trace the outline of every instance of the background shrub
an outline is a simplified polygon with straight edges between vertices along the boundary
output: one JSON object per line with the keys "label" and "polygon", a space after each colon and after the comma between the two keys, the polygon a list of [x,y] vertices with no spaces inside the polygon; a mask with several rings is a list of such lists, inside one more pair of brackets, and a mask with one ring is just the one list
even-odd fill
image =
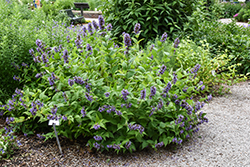
{"label": "background shrub", "polygon": [[228,67],[232,65],[237,65],[236,69],[238,74],[246,74],[250,72],[249,61],[250,63],[249,50],[249,33],[250,33],[249,29],[245,28],[246,27],[237,26],[235,22],[233,22],[229,24],[224,24],[219,22],[215,22],[205,21],[203,22],[199,22],[199,26],[197,28],[199,29],[193,29],[193,31],[189,34],[192,40],[196,41],[198,43],[197,44],[201,45],[199,40],[206,40],[209,44],[212,58],[217,57],[217,55],[225,54],[228,55],[228,58],[231,59],[230,63],[224,66]]}
{"label": "background shrub", "polygon": [[161,0],[147,0],[143,1],[137,0],[102,0],[103,4],[101,7],[101,9],[107,22],[112,24],[113,28],[112,32],[113,36],[118,37],[124,32],[131,34],[136,23],[140,23],[142,27],[140,28],[144,30],[139,37],[145,41],[140,44],[145,44],[149,40],[155,39],[156,35],[162,35],[165,31],[172,39],[172,35],[179,31],[181,31],[184,23],[188,21],[187,17],[191,15],[194,10],[195,12],[198,1],[194,0],[189,1],[179,0],[169,0],[165,1]]}
{"label": "background shrub", "polygon": [[244,3],[236,3],[238,4],[234,3],[228,2],[227,3],[223,3],[224,9],[225,10],[224,13],[224,18],[233,18],[233,17],[235,14],[239,13],[240,10],[245,6],[247,5]]}

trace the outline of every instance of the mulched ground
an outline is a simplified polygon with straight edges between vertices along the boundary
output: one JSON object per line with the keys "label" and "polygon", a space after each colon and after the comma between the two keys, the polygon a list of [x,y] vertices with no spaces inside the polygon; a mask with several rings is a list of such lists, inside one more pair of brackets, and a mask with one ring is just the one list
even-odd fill
{"label": "mulched ground", "polygon": [[[128,166],[132,162],[137,161],[138,157],[142,155],[146,155],[150,157],[150,153],[151,154],[155,153],[155,151],[147,148],[142,151],[138,151],[134,153],[117,154],[114,152],[102,152],[91,150],[86,146],[87,140],[83,138],[76,140],[71,140],[64,137],[59,137],[63,153],[63,155],[60,154],[56,140],[57,139],[50,139],[44,142],[44,141],[35,136],[26,137],[20,134],[16,134],[17,138],[21,143],[20,149],[16,149],[10,159],[4,160],[0,160],[0,167],[16,167],[18,166],[23,167],[30,166],[34,167],[49,166],[94,166]],[[175,153],[176,145],[170,145],[163,149],[165,150],[169,150],[169,157]],[[6,121],[0,117],[0,126],[1,128]],[[161,150],[156,151],[160,154]]]}

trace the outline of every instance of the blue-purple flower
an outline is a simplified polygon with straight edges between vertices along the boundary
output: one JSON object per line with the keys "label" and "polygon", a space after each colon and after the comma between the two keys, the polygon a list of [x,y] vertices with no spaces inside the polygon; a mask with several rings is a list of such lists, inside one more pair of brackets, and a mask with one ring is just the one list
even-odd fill
{"label": "blue-purple flower", "polygon": [[110,24],[108,24],[106,28],[107,28],[107,31],[111,31],[112,29],[112,25]]}
{"label": "blue-purple flower", "polygon": [[109,97],[110,93],[108,92],[106,92],[105,95],[107,97]]}
{"label": "blue-purple flower", "polygon": [[179,38],[176,38],[174,41],[174,48],[178,48],[178,46],[180,42]]}
{"label": "blue-purple flower", "polygon": [[207,101],[210,101],[212,99],[212,95],[210,95],[212,94],[208,95],[208,97]]}
{"label": "blue-purple flower", "polygon": [[85,96],[88,101],[92,102],[93,98],[89,93],[85,93]]}
{"label": "blue-purple flower", "polygon": [[73,86],[74,82],[74,80],[68,79],[68,84],[71,86]]}
{"label": "blue-purple flower", "polygon": [[146,92],[145,87],[141,92],[141,99],[145,100],[146,94]]}
{"label": "blue-purple flower", "polygon": [[105,27],[105,23],[104,19],[102,15],[99,15],[98,19],[99,23],[100,30],[103,30]]}
{"label": "blue-purple flower", "polygon": [[99,145],[96,141],[93,145],[96,149],[100,149],[100,143]]}
{"label": "blue-purple flower", "polygon": [[67,117],[66,116],[62,116],[62,119],[65,121],[67,121]]}
{"label": "blue-purple flower", "polygon": [[96,21],[94,19],[92,22],[94,28],[97,30],[99,29],[99,26],[98,26]]}
{"label": "blue-purple flower", "polygon": [[162,65],[162,66],[159,72],[162,76],[166,70],[167,69],[165,65]]}
{"label": "blue-purple flower", "polygon": [[128,90],[123,89],[121,92],[122,93],[122,97],[125,101],[129,98],[127,97],[129,94]]}
{"label": "blue-purple flower", "polygon": [[159,148],[163,146],[165,144],[162,142],[155,144],[155,148]]}
{"label": "blue-purple flower", "polygon": [[177,75],[175,74],[173,74],[173,83],[174,85],[177,81]]}
{"label": "blue-purple flower", "polygon": [[128,46],[126,47],[131,46],[131,39],[129,34],[127,33],[125,33],[124,36],[124,42],[125,46]]}
{"label": "blue-purple flower", "polygon": [[135,34],[138,34],[141,27],[140,23],[136,23],[134,29]]}
{"label": "blue-purple flower", "polygon": [[96,141],[101,141],[102,139],[102,137],[101,136],[97,136],[97,135],[93,137]]}
{"label": "blue-purple flower", "polygon": [[142,127],[142,126],[138,124],[133,124],[135,125],[128,124],[129,129],[132,130],[140,130],[138,131],[142,134],[144,131],[144,127]]}
{"label": "blue-purple flower", "polygon": [[63,52],[63,55],[64,63],[69,63],[68,58],[69,58],[68,54],[68,50],[65,49]]}
{"label": "blue-purple flower", "polygon": [[196,64],[198,65],[194,65],[196,66],[190,70],[190,73],[197,73],[201,66],[200,64]]}
{"label": "blue-purple flower", "polygon": [[125,146],[126,149],[129,149],[131,145],[131,141],[130,141],[126,143]]}
{"label": "blue-purple flower", "polygon": [[87,26],[88,31],[90,34],[91,36],[93,33],[92,24],[90,23],[88,23],[88,28]]}
{"label": "blue-purple flower", "polygon": [[153,86],[149,89],[151,89],[150,92],[149,99],[153,99],[152,98],[156,93],[156,87]]}
{"label": "blue-purple flower", "polygon": [[167,38],[167,36],[168,36],[166,32],[164,32],[164,34],[162,36],[160,41],[163,42],[165,42]]}
{"label": "blue-purple flower", "polygon": [[163,89],[163,92],[167,94],[171,88],[172,86],[171,82],[168,82],[167,86]]}
{"label": "blue-purple flower", "polygon": [[83,106],[81,111],[82,117],[85,117],[86,115],[85,107]]}
{"label": "blue-purple flower", "polygon": [[97,130],[101,127],[100,126],[98,123],[96,124],[92,127],[96,130]]}

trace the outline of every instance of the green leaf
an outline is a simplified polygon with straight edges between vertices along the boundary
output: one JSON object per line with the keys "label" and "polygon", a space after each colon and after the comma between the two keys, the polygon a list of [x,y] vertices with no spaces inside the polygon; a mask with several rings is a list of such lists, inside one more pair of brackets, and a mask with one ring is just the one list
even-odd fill
{"label": "green leaf", "polygon": [[134,69],[131,70],[126,73],[126,78],[128,78],[128,79],[132,77],[136,72]]}

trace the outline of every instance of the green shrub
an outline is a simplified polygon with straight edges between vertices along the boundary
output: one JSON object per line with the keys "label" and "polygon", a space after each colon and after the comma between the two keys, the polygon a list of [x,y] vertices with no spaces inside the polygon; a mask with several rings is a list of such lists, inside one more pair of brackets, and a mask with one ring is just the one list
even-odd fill
{"label": "green shrub", "polygon": [[[83,10],[88,10],[95,11],[95,9],[99,9],[98,8],[101,4],[101,0],[77,0],[73,2],[84,2],[88,3],[90,8],[89,9],[85,9]],[[75,6],[72,8],[75,10],[81,10],[79,8],[75,8]]]}
{"label": "green shrub", "polygon": [[238,21],[243,22],[248,22],[248,20],[250,17],[250,3],[249,5],[244,8],[243,8],[239,11],[237,16],[234,18]]}
{"label": "green shrub", "polygon": [[138,0],[102,0],[103,3],[101,7],[100,7],[107,22],[112,24],[113,28],[112,35],[119,38],[123,32],[127,32],[131,34],[136,23],[140,23],[141,27],[144,31],[141,32],[140,39],[145,39],[140,44],[145,44],[149,40],[155,39],[157,35],[161,35],[165,32],[172,38],[173,34],[177,32],[182,30],[184,23],[188,21],[188,17],[195,11],[199,1],[193,0],[188,1],[184,0],[169,0],[165,1],[161,0],[146,0],[142,1]]}
{"label": "green shrub", "polygon": [[216,0],[212,0],[211,4],[210,4],[208,9],[211,17],[213,18],[211,19],[216,19],[216,20],[224,17],[224,12],[225,10],[223,5],[220,1]]}
{"label": "green shrub", "polygon": [[245,28],[246,27],[237,26],[235,22],[233,22],[229,24],[224,24],[216,21],[212,22],[208,21],[203,21],[205,22],[200,22],[197,30],[194,29],[190,34],[191,38],[199,44],[201,39],[202,40],[206,40],[209,44],[210,48],[210,52],[212,53],[212,57],[211,58],[217,57],[217,55],[219,55],[226,54],[231,61],[225,66],[228,67],[233,65],[237,65],[236,70],[238,75],[239,74],[247,74],[250,72],[249,61],[250,63],[249,48],[250,50],[249,42],[249,37],[250,33],[249,29]]}
{"label": "green shrub", "polygon": [[[211,96],[203,98],[195,103],[189,95],[200,93],[205,86],[200,82],[194,85],[193,82],[198,80],[195,76],[200,67],[199,64],[192,68],[185,69],[179,68],[174,73],[170,70],[162,63],[150,58],[152,56],[139,50],[139,44],[137,40],[133,39],[135,43],[131,45],[131,39],[129,34],[124,33],[124,42],[123,46],[119,47],[110,38],[109,32],[101,31],[89,31],[92,36],[90,36],[83,27],[77,36],[70,36],[71,40],[63,42],[60,47],[50,47],[40,40],[36,41],[39,52],[34,53],[31,51],[35,61],[39,63],[40,68],[36,70],[31,65],[30,69],[36,74],[36,86],[32,88],[26,87],[22,90],[16,89],[13,99],[10,99],[7,104],[1,107],[5,116],[14,117],[13,125],[20,131],[27,134],[40,133],[45,132],[43,136],[47,139],[55,136],[52,128],[47,126],[48,120],[59,118],[60,126],[57,127],[58,135],[62,135],[68,138],[76,138],[83,135],[88,141],[88,145],[92,148],[103,150],[122,152],[128,151],[132,152],[146,147],[157,148],[173,143],[180,144],[186,139],[199,130],[197,126],[204,122],[208,121],[204,113],[198,111],[205,105],[204,101],[210,100]],[[157,42],[159,46],[162,46],[166,39],[166,37]],[[29,80],[31,76],[24,76],[24,80]],[[163,61],[168,61],[166,56]]]}
{"label": "green shrub", "polygon": [[[230,90],[224,90],[222,84],[230,85],[234,83],[239,81],[236,77],[235,71],[236,65],[229,67],[231,68],[225,68],[229,63],[231,59],[225,54],[221,55],[217,55],[217,57],[212,58],[209,45],[206,41],[200,41],[201,45],[202,46],[198,46],[195,42],[188,39],[181,39],[179,46],[176,39],[175,45],[172,41],[166,41],[163,45],[158,45],[159,40],[156,41],[152,50],[152,44],[150,44],[144,52],[149,56],[150,54],[156,61],[154,62],[160,62],[157,64],[150,64],[153,65],[159,65],[159,63],[164,63],[167,67],[167,69],[175,71],[181,68],[184,69],[195,66],[196,64],[200,64],[202,66],[196,76],[197,80],[192,84],[194,85],[203,80],[204,85],[206,86],[204,90],[206,93],[215,95],[219,94],[223,94]],[[221,73],[221,71],[225,71],[228,73]],[[215,85],[220,85],[219,87],[215,88]]]}
{"label": "green shrub", "polygon": [[223,3],[225,11],[224,12],[224,18],[233,18],[234,15],[238,13],[239,13],[240,10],[245,6],[247,5],[245,3],[241,3],[235,4],[237,3],[226,2],[228,3]]}
{"label": "green shrub", "polygon": [[56,0],[54,4],[55,5],[57,9],[69,9],[73,8],[74,4],[74,0]]}

